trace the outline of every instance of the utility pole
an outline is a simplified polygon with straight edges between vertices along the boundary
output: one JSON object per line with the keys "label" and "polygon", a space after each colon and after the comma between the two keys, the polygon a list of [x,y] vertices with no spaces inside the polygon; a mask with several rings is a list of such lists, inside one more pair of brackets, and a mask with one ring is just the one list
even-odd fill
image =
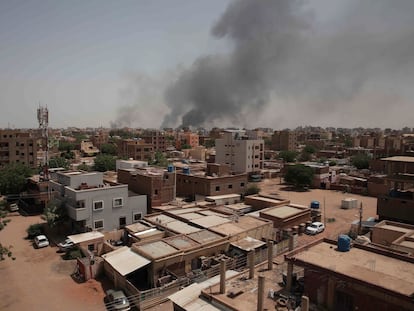
{"label": "utility pole", "polygon": [[363,206],[361,201],[360,205],[359,214],[359,220],[358,235],[360,235],[362,231],[362,222],[363,210]]}

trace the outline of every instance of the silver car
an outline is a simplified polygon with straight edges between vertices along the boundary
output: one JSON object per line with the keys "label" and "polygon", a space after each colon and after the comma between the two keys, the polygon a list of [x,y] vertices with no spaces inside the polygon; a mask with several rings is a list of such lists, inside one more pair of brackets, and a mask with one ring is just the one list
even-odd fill
{"label": "silver car", "polygon": [[106,296],[107,301],[106,306],[108,310],[114,310],[125,311],[130,310],[130,306],[129,302],[127,298],[122,290],[108,290],[107,293],[107,298]]}
{"label": "silver car", "polygon": [[37,248],[40,248],[49,246],[49,242],[46,236],[44,235],[39,235],[34,238],[34,242]]}

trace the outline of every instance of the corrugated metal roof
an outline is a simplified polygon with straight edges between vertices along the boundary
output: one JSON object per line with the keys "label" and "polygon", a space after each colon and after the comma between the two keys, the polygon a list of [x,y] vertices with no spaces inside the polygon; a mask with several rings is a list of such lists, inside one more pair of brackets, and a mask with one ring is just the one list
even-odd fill
{"label": "corrugated metal roof", "polygon": [[104,234],[98,231],[93,231],[89,232],[83,233],[68,236],[68,237],[73,243],[77,244],[101,238],[104,238]]}
{"label": "corrugated metal roof", "polygon": [[105,261],[109,263],[113,268],[123,276],[135,271],[149,264],[151,261],[133,251],[129,247],[125,246],[103,255],[102,256]]}

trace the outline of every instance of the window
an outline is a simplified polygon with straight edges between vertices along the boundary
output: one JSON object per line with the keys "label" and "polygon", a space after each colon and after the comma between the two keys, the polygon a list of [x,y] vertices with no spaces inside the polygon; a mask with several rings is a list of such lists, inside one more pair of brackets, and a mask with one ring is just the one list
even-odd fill
{"label": "window", "polygon": [[233,188],[232,184],[229,184],[228,187],[228,189],[232,189]]}
{"label": "window", "polygon": [[137,222],[142,219],[142,213],[134,213],[133,216],[133,221],[136,222]]}
{"label": "window", "polygon": [[102,210],[104,207],[104,203],[101,199],[100,201],[93,201],[93,208],[95,211],[100,210]]}
{"label": "window", "polygon": [[113,207],[122,207],[123,205],[123,198],[121,197],[119,198],[114,198],[113,201]]}
{"label": "window", "polygon": [[243,183],[242,181],[240,184],[240,187],[244,187],[245,185],[244,181]]}
{"label": "window", "polygon": [[126,223],[126,218],[127,217],[123,216],[119,218],[119,227],[121,228],[125,227]]}
{"label": "window", "polygon": [[220,186],[216,186],[215,190],[218,191],[220,191]]}
{"label": "window", "polygon": [[95,245],[93,244],[89,244],[88,247],[89,252],[90,251],[94,251],[95,249]]}
{"label": "window", "polygon": [[85,202],[84,200],[80,200],[76,202],[76,207],[79,208],[85,208]]}
{"label": "window", "polygon": [[156,195],[158,195],[158,190],[156,188],[154,191],[155,196]]}
{"label": "window", "polygon": [[98,220],[94,221],[94,229],[98,229],[97,230],[105,228],[104,227],[104,220]]}

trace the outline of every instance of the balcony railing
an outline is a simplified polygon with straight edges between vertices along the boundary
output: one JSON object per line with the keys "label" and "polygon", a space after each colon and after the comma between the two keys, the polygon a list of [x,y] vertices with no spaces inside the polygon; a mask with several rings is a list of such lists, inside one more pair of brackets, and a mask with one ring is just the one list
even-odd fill
{"label": "balcony railing", "polygon": [[76,221],[79,221],[88,219],[89,217],[88,209],[86,208],[77,208],[70,205],[67,205],[68,214],[70,218]]}

